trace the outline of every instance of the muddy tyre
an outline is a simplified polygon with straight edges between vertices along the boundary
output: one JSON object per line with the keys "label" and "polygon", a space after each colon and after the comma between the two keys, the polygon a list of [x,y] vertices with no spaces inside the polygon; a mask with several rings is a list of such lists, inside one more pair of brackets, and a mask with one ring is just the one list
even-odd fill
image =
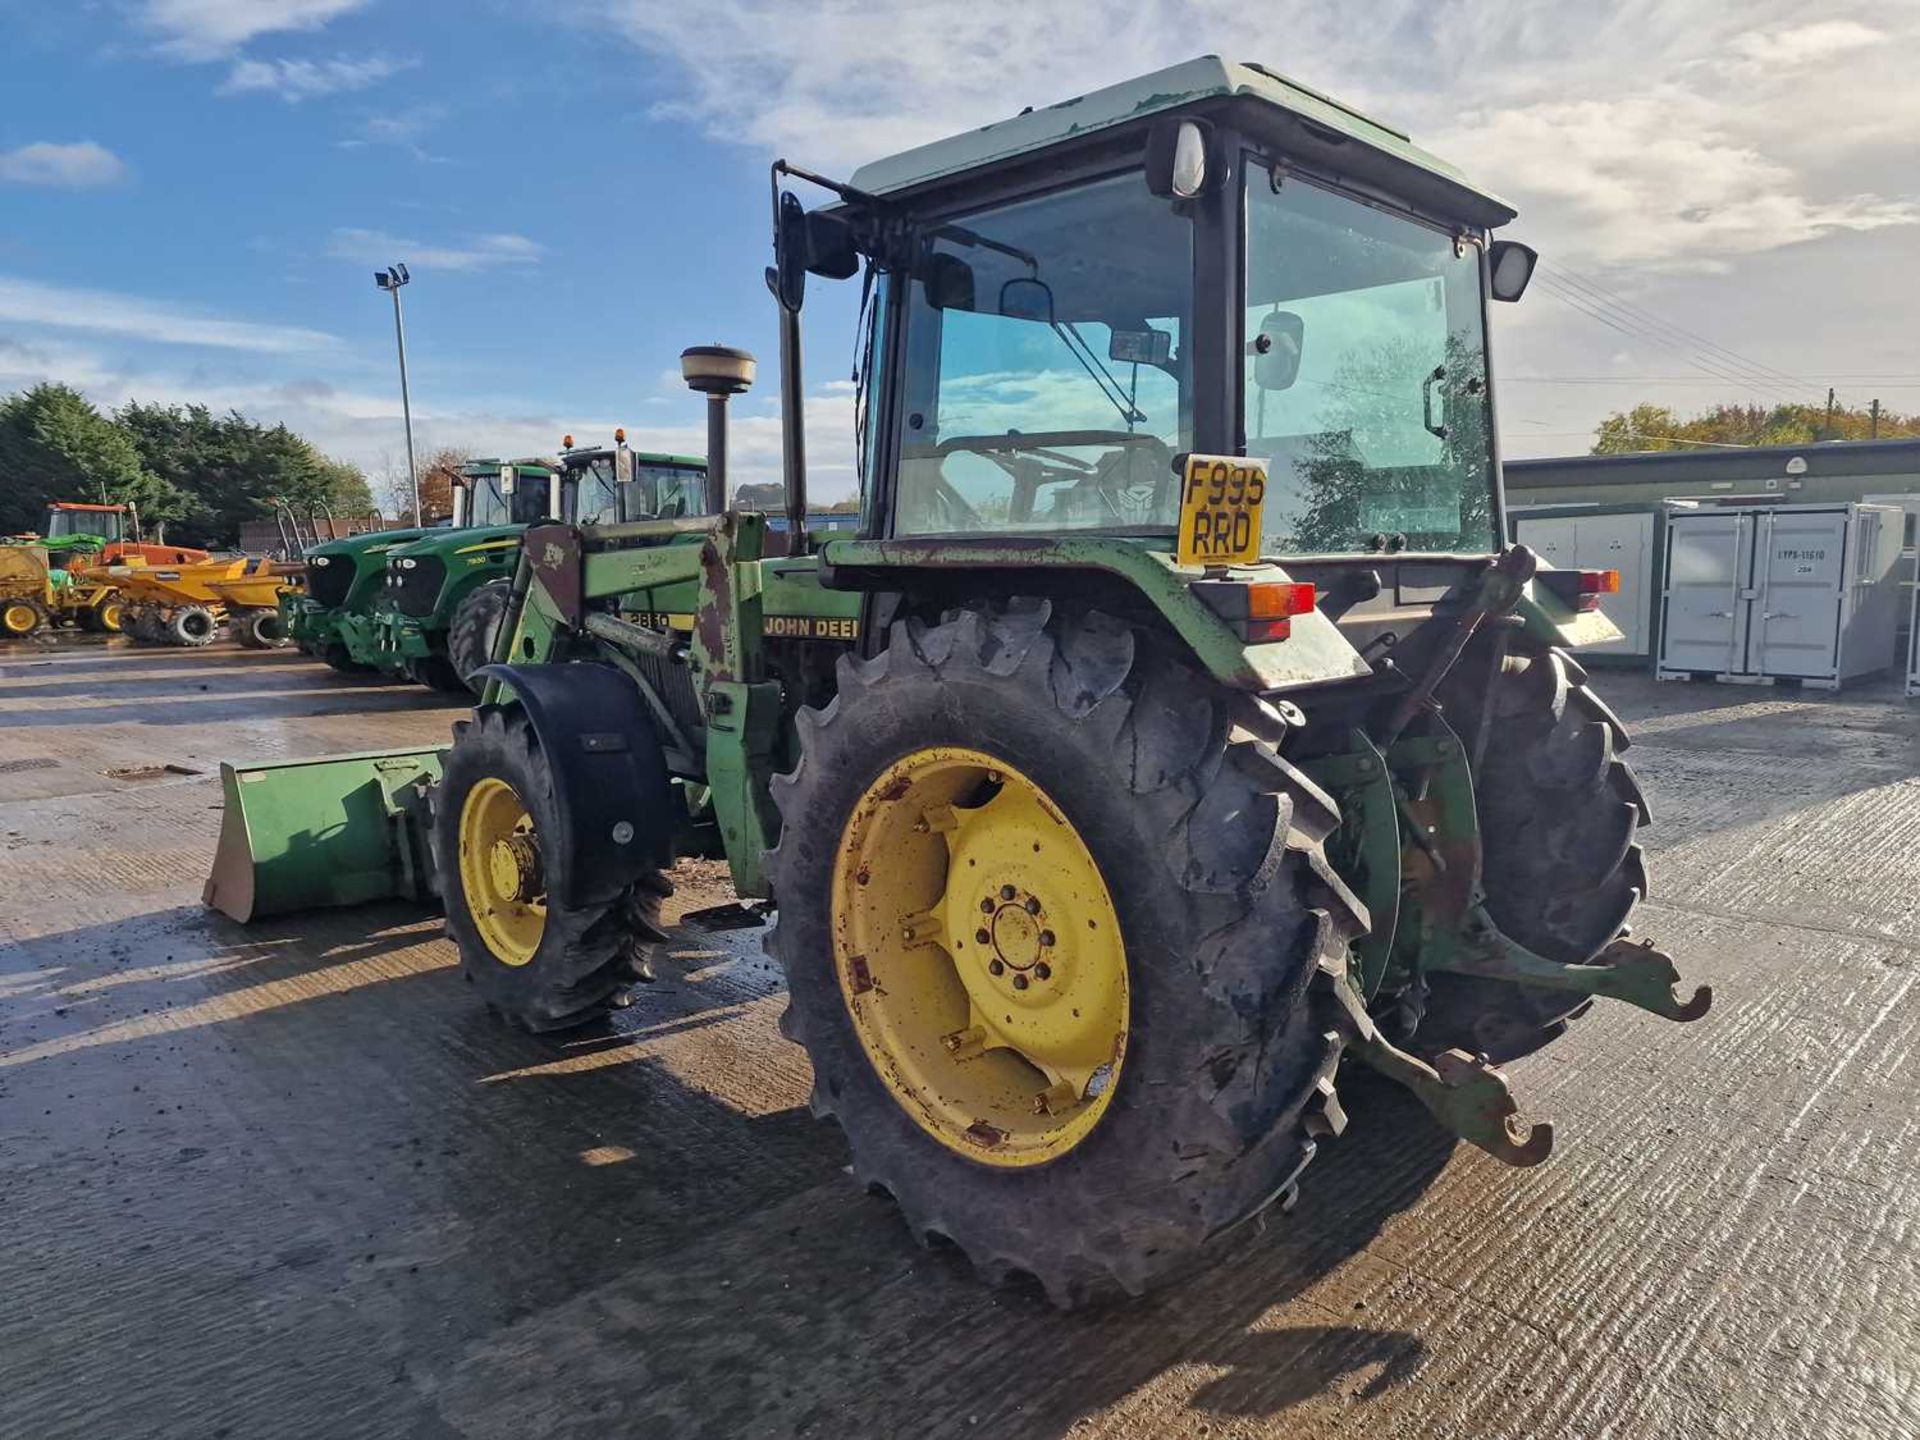
{"label": "muddy tyre", "polygon": [[[1141,1290],[1189,1263],[1208,1240],[1282,1196],[1311,1156],[1339,1050],[1313,980],[1364,926],[1357,904],[1326,867],[1322,841],[1340,822],[1334,802],[1269,748],[1230,728],[1220,691],[1116,620],[1098,613],[1058,614],[1043,602],[958,611],[936,627],[897,623],[885,651],[868,661],[841,660],[837,698],[799,716],[799,763],[773,787],[784,826],[770,866],[780,920],[768,943],[790,986],[783,1030],[807,1049],[814,1069],[813,1109],[843,1126],[859,1180],[893,1195],[914,1235],[953,1241],[990,1280],[1030,1274],[1060,1306]],[[1074,984],[1110,912],[1126,994],[1102,1088],[1059,1081],[1039,1037],[965,1056],[951,1035],[930,1040],[912,1029],[960,1024],[1004,1001],[1010,1036],[1020,999],[1000,986],[1009,973],[1031,974],[1033,987]],[[938,946],[905,943],[924,921],[866,908],[898,873],[907,902],[925,902],[929,876],[947,922]],[[1033,791],[1030,833],[1011,827],[976,857],[949,841],[1024,789]],[[1039,936],[1054,973],[1043,975],[1002,942],[1001,905],[1059,929]],[[1046,892],[1073,875],[1082,849],[1111,912]],[[956,1111],[954,1096],[1003,1084],[957,1067],[998,1063],[1008,1099]],[[924,1009],[888,1018],[875,999],[924,992]],[[927,808],[916,821],[914,785],[925,783]],[[1091,991],[1058,1024],[1079,1024]]]}
{"label": "muddy tyre", "polygon": [[290,643],[279,613],[276,609],[262,607],[241,611],[232,616],[229,622],[229,628],[235,640],[244,647],[261,650],[283,648]]}
{"label": "muddy tyre", "polygon": [[51,617],[44,604],[33,598],[17,598],[0,602],[0,637],[18,639],[30,637],[51,624]]}
{"label": "muddy tyre", "polygon": [[[1631,912],[1649,889],[1637,833],[1652,815],[1623,754],[1630,743],[1624,726],[1590,690],[1582,669],[1560,650],[1518,644],[1491,682],[1490,730],[1475,782],[1483,852],[1482,882],[1487,911],[1503,933],[1547,958],[1570,964],[1584,963],[1624,932]],[[1455,1047],[1488,1054],[1496,1063],[1532,1052],[1558,1036],[1591,1001],[1574,992],[1454,975],[1435,975],[1415,1044],[1424,1054]],[[1479,711],[1489,672],[1485,662],[1457,673],[1440,692],[1449,712],[1465,728]]]}
{"label": "muddy tyre", "polygon": [[469,678],[490,661],[498,632],[507,612],[510,594],[510,582],[501,579],[479,587],[463,599],[456,610],[448,630],[446,659],[460,682],[477,692],[481,687]]}
{"label": "muddy tyre", "polygon": [[540,835],[554,833],[558,821],[552,768],[530,723],[518,708],[486,707],[454,727],[455,739],[434,797],[434,844],[449,933],[458,947],[463,972],[492,1009],[508,1023],[534,1033],[575,1028],[605,1015],[622,989],[645,976],[650,948],[666,938],[661,906],[674,887],[661,870],[649,870],[613,902],[567,908],[547,894],[539,851]]}
{"label": "muddy tyre", "polygon": [[175,612],[164,621],[164,635],[169,644],[196,649],[211,644],[216,635],[219,623],[210,609],[199,605],[186,605]]}
{"label": "muddy tyre", "polygon": [[406,669],[407,676],[416,683],[440,692],[466,695],[471,693],[466,682],[445,656],[431,655],[408,661]]}

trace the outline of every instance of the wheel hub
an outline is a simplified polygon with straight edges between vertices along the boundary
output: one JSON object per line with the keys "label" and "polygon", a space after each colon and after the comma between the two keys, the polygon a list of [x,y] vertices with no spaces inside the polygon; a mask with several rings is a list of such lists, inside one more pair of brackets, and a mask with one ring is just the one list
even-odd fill
{"label": "wheel hub", "polygon": [[873,782],[846,826],[835,874],[835,931],[842,991],[859,1037],[883,1082],[916,1121],[948,1147],[989,1165],[1031,1165],[1058,1158],[1083,1140],[1104,1113],[1125,1053],[1129,1010],[1126,958],[1110,894],[1085,842],[1055,803],[1027,776],[980,752],[941,746],[904,757]]}
{"label": "wheel hub", "polygon": [[488,854],[488,863],[494,889],[502,897],[513,902],[527,902],[544,893],[545,888],[541,855],[536,838],[529,832],[518,832],[492,842]]}

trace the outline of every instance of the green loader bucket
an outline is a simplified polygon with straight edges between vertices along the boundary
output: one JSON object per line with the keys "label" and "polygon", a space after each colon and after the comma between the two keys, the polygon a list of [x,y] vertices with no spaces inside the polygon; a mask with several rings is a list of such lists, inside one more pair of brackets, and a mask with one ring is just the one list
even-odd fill
{"label": "green loader bucket", "polygon": [[242,923],[298,910],[353,905],[390,897],[430,903],[437,894],[430,840],[429,787],[439,781],[444,748],[366,752],[252,766],[221,765],[224,813],[214,865],[203,894],[203,902]]}

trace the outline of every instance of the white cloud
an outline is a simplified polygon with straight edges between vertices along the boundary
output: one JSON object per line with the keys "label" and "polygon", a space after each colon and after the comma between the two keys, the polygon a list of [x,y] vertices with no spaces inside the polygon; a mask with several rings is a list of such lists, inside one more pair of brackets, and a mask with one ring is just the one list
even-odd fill
{"label": "white cloud", "polygon": [[265,34],[317,30],[339,16],[364,8],[370,0],[142,0],[136,13],[144,25],[162,36],[166,50],[182,59],[203,60],[225,57],[252,39]]}
{"label": "white cloud", "polygon": [[235,61],[221,89],[221,94],[270,93],[291,104],[328,95],[365,89],[407,68],[409,64],[378,54],[355,59],[342,56],[320,61],[281,59],[262,60],[243,58]]}
{"label": "white cloud", "polygon": [[485,233],[472,235],[461,245],[433,245],[375,229],[341,228],[334,230],[327,252],[337,258],[378,265],[401,261],[414,268],[464,272],[538,263],[544,248],[526,236],[510,233]]}
{"label": "white cloud", "polygon": [[318,330],[221,318],[145,298],[102,291],[51,285],[21,278],[0,276],[0,322],[119,336],[133,340],[270,354],[301,354],[327,351],[338,344],[336,338]]}
{"label": "white cloud", "polygon": [[110,185],[122,179],[127,171],[124,163],[110,150],[91,140],[71,143],[37,142],[0,152],[0,181],[74,189]]}
{"label": "white cloud", "polygon": [[1546,234],[1585,262],[1699,266],[1839,232],[1913,223],[1920,215],[1909,198],[1866,167],[1843,177],[1829,162],[1835,152],[1901,141],[1920,125],[1920,89],[1905,72],[1920,35],[1920,7],[1831,0],[1811,23],[1798,0],[1752,0],[1738,8],[1624,0],[1583,7],[1511,4],[1511,0],[1376,0],[1363,26],[1319,0],[1283,0],[1253,8],[1228,0],[1142,0],[1121,10],[1083,2],[1034,7],[1029,0],[970,0],[963,27],[939,4],[792,6],[784,0],[714,0],[693,9],[641,0],[602,0],[596,13],[679,75],[655,113],[698,124],[714,136],[837,170],[1178,62],[1205,46],[1234,58],[1263,59],[1414,132],[1496,191],[1520,203],[1528,232]]}

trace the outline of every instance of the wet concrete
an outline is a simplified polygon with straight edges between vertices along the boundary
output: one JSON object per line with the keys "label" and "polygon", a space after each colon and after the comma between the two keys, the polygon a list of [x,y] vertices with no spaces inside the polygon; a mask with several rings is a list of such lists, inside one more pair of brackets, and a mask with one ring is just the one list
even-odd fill
{"label": "wet concrete", "polygon": [[[136,650],[118,643],[0,654],[0,1437],[98,1437],[1073,1436],[1832,1437],[1920,1434],[1920,1124],[1914,1052],[1920,1025],[1920,710],[1881,685],[1834,697],[1602,678],[1603,691],[1638,729],[1635,757],[1654,804],[1654,900],[1640,924],[1718,993],[1714,1014],[1686,1030],[1607,1004],[1512,1072],[1532,1111],[1560,1127],[1554,1160],[1522,1173],[1450,1144],[1392,1089],[1342,1080],[1354,1124],[1309,1170],[1297,1211],[1236,1238],[1219,1264],[1147,1302],[1063,1318],[1030,1293],[988,1291],[952,1255],[915,1249],[886,1203],[854,1189],[839,1136],[805,1116],[806,1060],[777,1037],[778,986],[752,935],[679,932],[663,976],[605,1033],[546,1043],[499,1028],[473,1003],[433,918],[390,907],[239,928],[201,910],[197,895],[218,827],[217,761],[440,741],[459,709],[416,687],[350,679],[289,655]],[[712,868],[687,874],[682,906],[714,902]]]}

